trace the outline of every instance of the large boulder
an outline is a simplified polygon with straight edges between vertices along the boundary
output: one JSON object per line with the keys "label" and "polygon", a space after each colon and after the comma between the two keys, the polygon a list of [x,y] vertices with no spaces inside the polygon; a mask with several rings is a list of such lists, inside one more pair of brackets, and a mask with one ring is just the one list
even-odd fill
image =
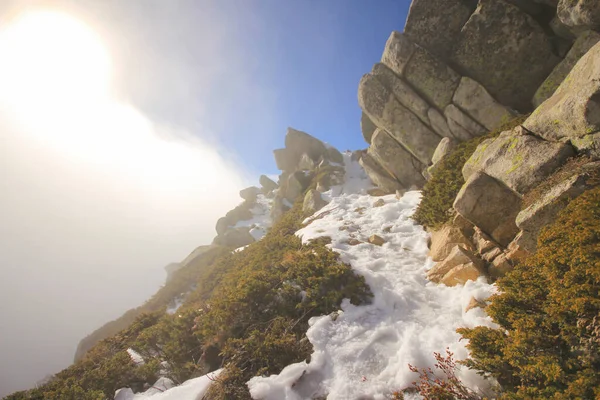
{"label": "large boulder", "polygon": [[425,182],[425,178],[421,175],[424,165],[417,160],[393,138],[385,131],[378,129],[373,136],[371,145],[367,152],[372,156],[401,183],[403,187],[410,188],[414,186],[421,187]]}
{"label": "large boulder", "polygon": [[317,190],[311,189],[306,193],[303,204],[303,212],[306,214],[313,214],[317,211],[324,207],[327,203],[321,196],[321,195]]}
{"label": "large boulder", "polygon": [[443,157],[451,153],[455,149],[458,144],[456,140],[449,138],[443,138],[436,149],[434,154],[432,158],[432,164],[434,165],[438,163]]}
{"label": "large boulder", "polygon": [[431,244],[429,256],[431,257],[433,261],[439,262],[447,258],[452,251],[457,245],[471,251],[473,246],[469,238],[465,235],[461,229],[453,226],[446,226],[441,229],[432,233],[431,238]]}
{"label": "large boulder", "polygon": [[558,5],[557,14],[561,21],[567,26],[586,29],[600,29],[600,2],[597,0],[560,0]]}
{"label": "large boulder", "polygon": [[307,154],[312,160],[317,161],[322,157],[325,157],[327,153],[327,149],[323,142],[308,134],[290,127],[287,131],[285,139],[285,148],[288,149],[294,160],[296,166],[303,154]]}
{"label": "large boulder", "polygon": [[376,125],[388,132],[423,164],[428,164],[441,138],[436,134],[416,116],[398,101],[391,90],[372,74],[366,74],[360,81],[358,93],[359,104],[363,110]]}
{"label": "large boulder", "polygon": [[403,78],[417,90],[424,99],[441,110],[451,103],[453,94],[458,86],[461,77],[453,69],[420,46],[415,45],[415,50],[411,58],[405,68]]}
{"label": "large boulder", "polygon": [[391,90],[398,101],[404,106],[418,117],[424,123],[429,124],[428,111],[430,107],[428,103],[420,97],[420,95],[409,85],[400,78],[390,69],[382,63],[378,63],[374,65],[371,73],[384,84],[383,85]]}
{"label": "large boulder", "polygon": [[278,149],[273,150],[274,156],[276,163],[277,168],[282,171],[292,171],[295,169],[297,161],[294,156],[290,150],[286,148]]}
{"label": "large boulder", "polygon": [[[475,121],[470,117],[453,104],[449,104],[445,109],[444,113],[449,123],[455,124],[459,126],[468,132],[471,137],[480,136],[488,132],[485,128]],[[461,138],[464,134],[461,134],[461,137],[458,139],[465,140]]]}
{"label": "large boulder", "polygon": [[476,172],[468,179],[459,192],[453,204],[454,209],[466,219],[486,233],[502,246],[506,246],[519,231],[515,223],[515,219],[521,208],[521,198],[509,188],[494,178],[482,172]]}
{"label": "large boulder", "polygon": [[369,144],[371,143],[371,139],[374,132],[377,127],[364,112],[362,112],[360,125],[361,123],[361,129],[363,136],[364,140]]}
{"label": "large boulder", "polygon": [[481,266],[475,263],[471,262],[471,263],[462,264],[455,267],[448,272],[442,277],[441,282],[447,286],[464,285],[468,280],[475,281],[481,276],[485,276],[485,269]]}
{"label": "large boulder", "polygon": [[359,160],[359,163],[363,168],[373,183],[387,194],[395,193],[398,190],[404,191],[405,189],[394,177],[382,167],[372,155],[367,152],[363,154]]}
{"label": "large boulder", "polygon": [[281,186],[282,196],[292,204],[304,191],[308,183],[309,179],[307,179],[305,174],[300,171],[289,175],[286,181],[286,184]]}
{"label": "large boulder", "polygon": [[542,27],[530,16],[519,8],[502,0],[480,0],[476,10],[462,28],[455,45],[452,59],[464,73],[483,85],[493,97],[503,104],[521,110],[531,109],[531,99],[537,89],[554,67],[561,60],[554,54],[551,40]]}
{"label": "large boulder", "polygon": [[[534,243],[543,227],[552,223],[556,218],[559,212],[566,207],[569,201],[577,197],[590,187],[587,182],[589,174],[596,174],[600,169],[600,162],[593,162],[582,167],[580,172],[571,176],[552,186],[529,206],[520,212],[516,218],[516,224],[522,231],[530,235]],[[527,249],[530,251],[534,251],[536,247]]]}
{"label": "large boulder", "polygon": [[474,2],[467,2],[463,0],[412,0],[404,30],[405,35],[413,41],[427,49],[434,54],[443,59],[448,58],[455,42],[460,34],[461,29],[467,21],[475,8]]}
{"label": "large boulder", "polygon": [[330,162],[342,165],[344,164],[344,158],[341,152],[334,147],[329,145],[328,145],[326,149],[326,157]]}
{"label": "large boulder", "polygon": [[259,188],[254,186],[252,186],[247,188],[243,189],[239,192],[240,197],[245,200],[251,202],[255,202],[259,193],[261,192]]}
{"label": "large boulder", "polygon": [[404,74],[404,70],[415,50],[415,46],[413,42],[404,35],[396,31],[393,31],[387,41],[384,50],[381,60],[382,63],[386,65],[395,72],[398,76],[402,76]]}
{"label": "large boulder", "polygon": [[453,103],[465,112],[488,131],[492,131],[511,120],[515,117],[515,113],[506,107],[497,102],[487,91],[484,87],[472,79],[467,77],[463,77],[453,97]]}
{"label": "large boulder", "polygon": [[483,269],[483,261],[476,256],[473,252],[459,245],[455,245],[444,260],[438,263],[427,272],[427,278],[434,282],[441,282],[444,276],[454,268],[460,265],[474,264]]}
{"label": "large boulder", "polygon": [[563,138],[577,138],[600,131],[600,43],[597,43],[582,57],[551,97],[539,106],[523,124],[526,129],[547,140],[557,141]]}
{"label": "large boulder", "polygon": [[574,155],[574,149],[568,144],[544,141],[532,135],[517,133],[523,129],[518,127],[514,130],[505,132],[496,138],[487,140],[480,144],[476,150],[463,167],[463,177],[467,180],[475,173],[480,171],[499,180],[517,193],[523,195],[540,183],[558,168],[570,157]]}
{"label": "large boulder", "polygon": [[269,192],[274,190],[278,188],[278,184],[274,181],[265,175],[261,175],[259,179],[260,184],[264,190],[264,191]]}
{"label": "large boulder", "polygon": [[432,106],[428,111],[428,117],[431,127],[439,136],[444,137],[453,138],[454,136],[451,131],[446,120],[445,116]]}
{"label": "large boulder", "polygon": [[579,36],[563,60],[556,66],[552,72],[546,79],[536,92],[532,103],[537,107],[553,95],[556,90],[576,64],[594,45],[600,41],[600,33],[589,30]]}
{"label": "large boulder", "polygon": [[219,235],[213,240],[213,244],[223,246],[237,248],[245,246],[254,242],[255,240],[249,232],[249,228],[245,227],[241,227],[243,228],[230,229],[221,235]]}

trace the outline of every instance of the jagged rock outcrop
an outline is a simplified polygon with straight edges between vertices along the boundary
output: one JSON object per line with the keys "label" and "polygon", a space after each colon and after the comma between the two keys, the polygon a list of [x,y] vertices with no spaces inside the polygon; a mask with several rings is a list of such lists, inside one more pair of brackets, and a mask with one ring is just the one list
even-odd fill
{"label": "jagged rock outcrop", "polygon": [[313,214],[317,211],[324,207],[327,203],[322,197],[320,192],[316,190],[312,189],[306,193],[303,204],[303,211],[307,214]]}
{"label": "jagged rock outcrop", "polygon": [[570,27],[582,29],[600,29],[600,3],[596,0],[560,0],[558,7],[558,16],[564,24]]}
{"label": "jagged rock outcrop", "polygon": [[265,175],[261,175],[259,179],[259,182],[262,187],[263,191],[267,193],[271,192],[275,190],[279,187],[278,184],[271,179]]}

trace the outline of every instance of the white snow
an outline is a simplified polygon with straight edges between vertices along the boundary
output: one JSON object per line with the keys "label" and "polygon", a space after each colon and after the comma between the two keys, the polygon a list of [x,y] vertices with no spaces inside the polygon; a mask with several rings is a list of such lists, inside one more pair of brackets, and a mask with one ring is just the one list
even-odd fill
{"label": "white snow", "polygon": [[250,210],[253,215],[252,219],[237,222],[234,226],[234,228],[246,227],[250,227],[250,233],[257,242],[265,236],[267,229],[271,226],[272,222],[270,215],[273,200],[260,193],[257,197],[256,203]]}
{"label": "white snow", "polygon": [[166,314],[172,315],[182,306],[185,300],[185,294],[182,294],[171,301],[166,310]]}
{"label": "white snow", "polygon": [[[329,315],[311,319],[307,336],[314,348],[310,364],[303,362],[288,366],[278,375],[254,378],[247,383],[253,398],[265,400],[297,400],[326,395],[329,400],[368,399],[384,399],[394,391],[409,387],[418,376],[407,368],[409,363],[418,367],[434,367],[433,352],[443,352],[448,346],[458,360],[466,358],[467,352],[455,328],[482,325],[493,326],[491,319],[479,308],[463,312],[472,296],[483,301],[494,292],[495,287],[481,279],[476,282],[470,281],[464,286],[448,287],[431,283],[425,277],[426,271],[434,265],[427,255],[427,233],[410,219],[420,199],[420,192],[408,192],[399,200],[393,195],[383,196],[384,207],[372,207],[378,198],[363,194],[366,184],[359,171],[354,171],[345,184],[332,190],[330,204],[318,212],[321,217],[297,232],[304,242],[320,236],[328,236],[332,238],[330,247],[340,254],[342,261],[350,264],[356,272],[364,277],[374,294],[371,305],[353,306],[346,299],[335,322]],[[465,384],[474,389],[486,390],[487,384],[472,370],[461,370],[459,374]],[[368,237],[374,234],[381,236],[387,242],[381,247],[367,243]],[[351,237],[364,242],[355,246],[346,243]],[[354,168],[353,164],[346,163],[348,169]]]}
{"label": "white snow", "polygon": [[223,370],[221,369],[203,376],[185,381],[183,384],[173,387],[172,381],[166,378],[161,378],[149,389],[145,392],[133,395],[131,389],[126,388],[118,390],[115,395],[115,400],[145,400],[150,398],[153,400],[201,400],[213,382]]}

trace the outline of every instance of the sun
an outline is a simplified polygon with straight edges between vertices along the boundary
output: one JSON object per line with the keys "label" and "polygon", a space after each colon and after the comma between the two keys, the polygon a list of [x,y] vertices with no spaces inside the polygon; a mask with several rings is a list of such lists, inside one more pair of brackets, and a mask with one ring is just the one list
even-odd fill
{"label": "sun", "polygon": [[110,82],[110,58],[99,37],[84,23],[65,13],[49,10],[38,10],[18,15],[0,31],[0,83],[2,98],[18,108],[26,107],[29,112],[36,114],[52,108],[92,101],[107,95]]}

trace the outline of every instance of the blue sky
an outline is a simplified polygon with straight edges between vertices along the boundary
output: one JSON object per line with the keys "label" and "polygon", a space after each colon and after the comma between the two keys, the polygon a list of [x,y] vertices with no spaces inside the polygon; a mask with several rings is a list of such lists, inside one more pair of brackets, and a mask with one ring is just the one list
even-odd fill
{"label": "blue sky", "polygon": [[134,104],[151,114],[152,118],[189,129],[195,134],[224,148],[246,168],[256,173],[276,173],[271,150],[283,145],[285,130],[289,126],[305,131],[343,150],[365,148],[360,131],[360,110],[357,103],[357,89],[359,80],[380,58],[386,40],[392,30],[402,30],[410,2],[406,0],[314,0],[292,1],[282,0],[176,1],[163,2],[151,0],[144,2],[107,1],[101,6],[93,2],[82,9],[109,38],[109,45],[121,72],[121,88]]}

